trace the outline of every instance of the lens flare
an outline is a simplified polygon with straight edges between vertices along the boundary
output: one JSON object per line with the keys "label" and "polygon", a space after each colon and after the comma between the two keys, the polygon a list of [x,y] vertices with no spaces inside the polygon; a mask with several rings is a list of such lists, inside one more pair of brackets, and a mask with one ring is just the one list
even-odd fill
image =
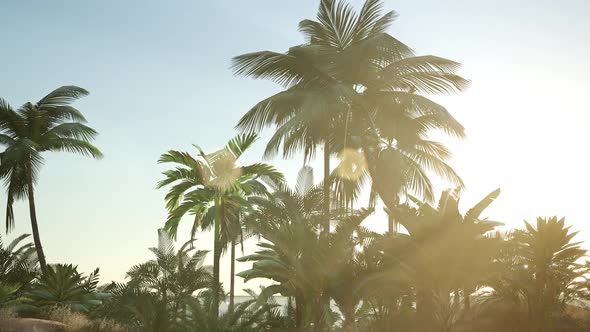
{"label": "lens flare", "polygon": [[367,166],[366,160],[364,154],[360,151],[356,149],[348,148],[344,148],[338,155],[340,162],[336,170],[338,176],[344,179],[354,181],[358,180],[361,177]]}

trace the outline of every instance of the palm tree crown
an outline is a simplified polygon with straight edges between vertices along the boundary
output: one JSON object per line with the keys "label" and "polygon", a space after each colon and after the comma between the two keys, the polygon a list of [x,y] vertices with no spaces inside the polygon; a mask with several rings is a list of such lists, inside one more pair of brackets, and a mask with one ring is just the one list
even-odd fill
{"label": "palm tree crown", "polygon": [[[237,126],[241,131],[258,132],[267,127],[277,128],[267,145],[266,156],[272,156],[281,150],[286,158],[301,150],[306,160],[313,156],[319,144],[324,144],[324,178],[325,214],[329,214],[330,190],[330,157],[337,153],[342,157],[357,156],[357,165],[364,166],[354,179],[364,178],[368,175],[382,180],[373,182],[373,192],[378,193],[392,212],[398,204],[398,195],[408,192],[425,198],[431,202],[434,198],[432,186],[426,172],[431,171],[449,181],[453,186],[462,187],[463,183],[454,171],[445,162],[451,154],[442,144],[428,140],[429,130],[436,129],[459,138],[464,136],[464,128],[444,107],[423,96],[423,94],[449,94],[464,90],[470,83],[456,74],[461,64],[435,56],[416,56],[410,48],[386,32],[397,15],[392,11],[383,14],[383,3],[378,0],[367,0],[358,13],[343,1],[321,0],[316,20],[303,20],[298,27],[306,38],[306,43],[292,47],[285,53],[266,51],[248,53],[234,58],[232,67],[235,74],[271,80],[285,86],[285,90],[259,102],[242,117]],[[337,184],[339,197],[354,198],[355,194],[342,192],[343,184]]]}

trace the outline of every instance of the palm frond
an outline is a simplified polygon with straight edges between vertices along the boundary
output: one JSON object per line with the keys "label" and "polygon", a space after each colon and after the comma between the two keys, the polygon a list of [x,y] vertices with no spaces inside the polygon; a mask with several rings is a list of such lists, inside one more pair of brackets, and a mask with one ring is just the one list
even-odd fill
{"label": "palm frond", "polygon": [[498,188],[490,193],[468,211],[465,215],[465,222],[473,222],[477,221],[480,217],[481,213],[494,201],[495,201],[500,194],[501,190]]}
{"label": "palm frond", "polygon": [[[75,101],[80,98],[87,96],[89,93],[88,91],[82,88],[75,86],[63,86],[56,89],[41,99],[37,104],[40,110],[49,112],[54,110],[60,107],[65,106]],[[73,121],[85,122],[84,116],[78,116],[78,115],[72,118]]]}
{"label": "palm frond", "polygon": [[61,138],[53,139],[49,139],[43,146],[43,151],[61,151],[74,153],[99,159],[103,157],[102,152],[95,146],[91,143],[87,141],[79,139],[71,138],[65,138]]}

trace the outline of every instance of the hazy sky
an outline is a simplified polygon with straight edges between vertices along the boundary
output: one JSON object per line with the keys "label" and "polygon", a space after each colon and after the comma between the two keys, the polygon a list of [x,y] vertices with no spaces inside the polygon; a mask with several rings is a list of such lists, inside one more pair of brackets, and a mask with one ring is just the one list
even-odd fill
{"label": "hazy sky", "polygon": [[[168,148],[189,149],[196,142],[209,151],[220,147],[234,134],[233,128],[240,116],[254,103],[279,90],[273,83],[233,77],[228,67],[232,56],[262,49],[284,51],[303,40],[296,27],[301,19],[314,17],[318,0],[190,1],[103,0],[99,1],[0,1],[0,96],[16,107],[27,101],[35,101],[61,85],[79,85],[92,93],[76,105],[100,133],[97,143],[106,156],[99,161],[67,154],[47,155],[36,195],[41,234],[48,261],[75,263],[85,272],[100,266],[103,282],[122,279],[130,266],[151,257],[147,248],[156,244],[156,230],[165,221],[164,191],[154,189],[163,168],[155,162]],[[401,14],[389,32],[414,48],[420,54],[435,54],[464,63],[463,75],[473,81],[472,88],[461,96],[439,99],[466,126],[469,138],[460,142],[448,142],[456,156],[451,162],[468,186],[461,202],[464,209],[498,186],[504,191],[486,215],[515,227],[539,215],[565,216],[575,229],[582,230],[581,239],[590,240],[590,224],[585,207],[590,186],[585,142],[589,142],[587,89],[590,72],[590,23],[587,19],[590,3],[585,0],[493,0],[482,1],[399,0],[386,2],[386,7]],[[9,237],[31,231],[25,203],[17,204],[17,228]],[[292,180],[302,160],[274,161]],[[244,159],[248,163],[261,157],[263,140]],[[210,235],[199,235],[199,243],[203,248],[211,246]]]}

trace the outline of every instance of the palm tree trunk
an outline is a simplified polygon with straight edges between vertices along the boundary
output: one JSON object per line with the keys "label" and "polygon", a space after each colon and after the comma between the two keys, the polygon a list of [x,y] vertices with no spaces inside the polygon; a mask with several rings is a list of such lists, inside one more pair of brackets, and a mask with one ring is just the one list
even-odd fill
{"label": "palm tree trunk", "polygon": [[[324,204],[323,208],[324,216],[324,223],[322,233],[323,233],[324,241],[329,241],[330,227],[330,153],[329,142],[327,138],[324,144],[324,183],[323,188]],[[315,328],[318,330],[322,330],[323,310],[325,306],[329,305],[330,301],[330,297],[326,291],[327,285],[323,285],[322,293],[319,299],[315,320]]]}
{"label": "palm tree trunk", "polygon": [[330,152],[328,139],[325,140],[324,147],[324,175],[323,196],[324,202],[323,210],[325,218],[323,228],[323,235],[327,238],[330,231]]}
{"label": "palm tree trunk", "polygon": [[303,302],[303,298],[299,295],[295,295],[295,325],[296,329],[300,329],[304,326],[302,326],[303,320],[303,306],[304,306]]}
{"label": "palm tree trunk", "polygon": [[395,231],[395,221],[392,215],[390,214],[388,214],[388,230],[391,236],[392,235],[393,235]]}
{"label": "palm tree trunk", "polygon": [[[399,226],[398,221],[395,219],[394,214],[399,210],[395,209],[395,210],[390,207],[388,207],[389,211],[388,216],[388,225],[390,234],[392,235],[398,232],[399,228]],[[393,204],[397,207],[399,203],[399,196],[400,195],[396,194],[393,197]],[[398,193],[401,189],[402,188],[398,188]]]}
{"label": "palm tree trunk", "polygon": [[34,188],[32,180],[32,176],[33,175],[29,174],[28,184],[28,197],[30,217],[31,224],[33,237],[37,255],[42,272],[45,273],[47,264],[46,263],[45,255],[41,243],[38,225],[36,213],[36,208],[34,198]]}
{"label": "palm tree trunk", "polygon": [[220,226],[222,215],[222,211],[221,200],[217,198],[216,205],[216,212],[214,224],[214,250],[213,257],[214,261],[213,270],[212,305],[212,315],[215,321],[219,314],[220,288],[220,260],[221,254],[220,231]]}
{"label": "palm tree trunk", "polygon": [[429,326],[433,323],[434,307],[434,301],[431,290],[421,289],[417,291],[416,298],[416,312],[418,320],[425,326]]}
{"label": "palm tree trunk", "polygon": [[471,304],[470,301],[471,289],[467,290],[469,289],[464,288],[463,290],[464,294],[464,312],[467,313],[470,311]]}
{"label": "palm tree trunk", "polygon": [[326,302],[326,298],[324,294],[323,294],[317,298],[317,297],[311,301],[313,301],[312,309],[313,311],[313,318],[314,326],[313,331],[322,331],[324,323],[324,310]]}
{"label": "palm tree trunk", "polygon": [[230,269],[231,273],[230,280],[230,292],[229,307],[228,311],[230,312],[233,311],[234,307],[234,297],[235,275],[235,240],[232,240],[231,247],[231,262]]}
{"label": "palm tree trunk", "polygon": [[347,304],[343,306],[342,313],[344,320],[342,327],[346,330],[347,327],[352,326],[354,325],[355,321],[355,306],[353,305]]}

